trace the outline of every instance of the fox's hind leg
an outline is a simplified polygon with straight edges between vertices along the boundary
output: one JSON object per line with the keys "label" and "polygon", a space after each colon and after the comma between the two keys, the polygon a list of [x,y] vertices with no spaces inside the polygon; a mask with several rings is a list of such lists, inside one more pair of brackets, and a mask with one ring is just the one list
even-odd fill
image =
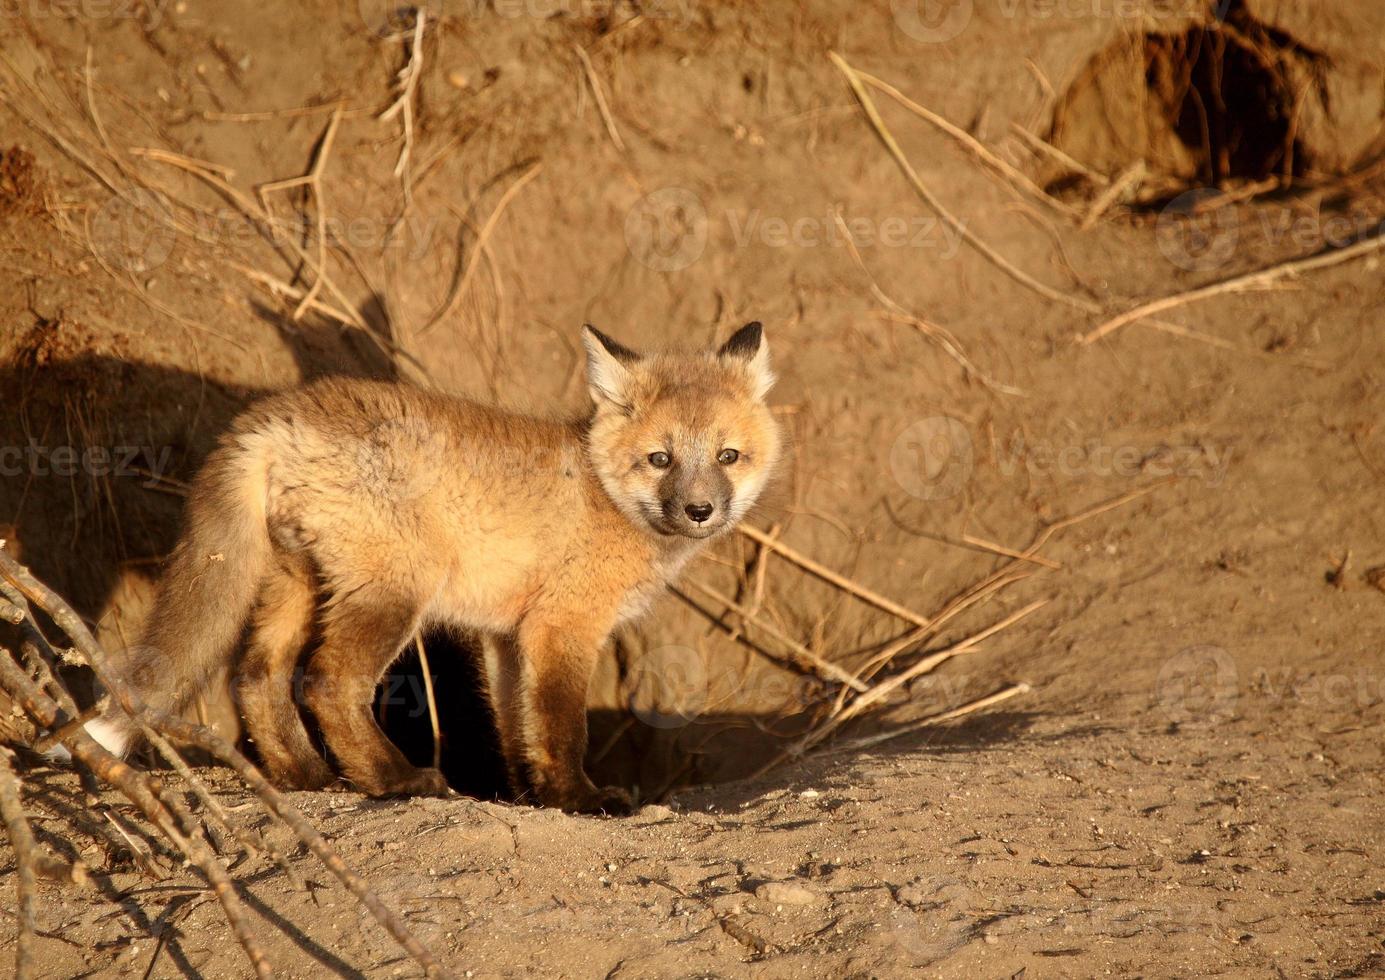
{"label": "fox's hind leg", "polygon": [[236,688],[247,729],[271,781],[285,789],[320,789],[334,781],[333,772],[314,745],[305,729],[294,693],[294,677],[298,659],[310,635],[316,601],[308,562],[292,556],[281,556],[264,582],[253,619],[250,643],[242,661]]}
{"label": "fox's hind leg", "polygon": [[517,802],[522,802],[532,797],[534,790],[528,775],[523,730],[522,705],[520,699],[520,649],[517,639],[510,635],[487,636],[483,641],[487,693],[498,734],[510,788]]}
{"label": "fox's hind leg", "polygon": [[417,626],[417,611],[387,597],[356,592],[346,601],[330,605],[322,626],[322,644],[310,658],[305,685],[305,698],[316,716],[329,750],[339,763],[344,775],[366,794],[374,796],[409,795],[445,795],[449,788],[438,769],[414,767],[397,747],[389,741],[376,723],[372,710],[375,689],[388,666],[394,660]]}

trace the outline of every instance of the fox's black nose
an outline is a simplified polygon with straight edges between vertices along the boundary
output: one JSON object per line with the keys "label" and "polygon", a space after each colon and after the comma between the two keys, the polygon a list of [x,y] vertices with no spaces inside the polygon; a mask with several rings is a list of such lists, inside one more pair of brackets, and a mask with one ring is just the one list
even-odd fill
{"label": "fox's black nose", "polygon": [[686,505],[685,511],[689,518],[698,523],[702,523],[708,520],[712,515],[714,511],[714,506],[710,503],[697,503]]}

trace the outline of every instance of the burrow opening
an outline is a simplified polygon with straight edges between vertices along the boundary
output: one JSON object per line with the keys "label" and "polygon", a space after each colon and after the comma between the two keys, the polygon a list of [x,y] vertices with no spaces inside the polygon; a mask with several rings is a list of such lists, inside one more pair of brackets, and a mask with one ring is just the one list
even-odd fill
{"label": "burrow opening", "polygon": [[[1314,159],[1299,129],[1306,99],[1327,99],[1324,78],[1328,60],[1284,31],[1257,20],[1241,0],[1222,0],[1201,20],[1170,32],[1149,31],[1123,38],[1094,55],[1057,103],[1049,139],[1055,146],[1101,173],[1115,174],[1141,162],[1147,173],[1142,203],[1160,203],[1190,188],[1274,180],[1284,187],[1307,173]],[[1063,191],[1063,179],[1054,179],[1052,190]]]}

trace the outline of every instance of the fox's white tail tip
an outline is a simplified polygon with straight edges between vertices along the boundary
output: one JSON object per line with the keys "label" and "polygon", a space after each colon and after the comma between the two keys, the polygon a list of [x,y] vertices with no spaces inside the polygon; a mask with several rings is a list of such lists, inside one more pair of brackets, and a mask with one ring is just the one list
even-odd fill
{"label": "fox's white tail tip", "polygon": [[84,730],[89,736],[109,752],[118,757],[123,757],[128,749],[132,739],[132,733],[123,719],[115,719],[101,717],[85,723]]}

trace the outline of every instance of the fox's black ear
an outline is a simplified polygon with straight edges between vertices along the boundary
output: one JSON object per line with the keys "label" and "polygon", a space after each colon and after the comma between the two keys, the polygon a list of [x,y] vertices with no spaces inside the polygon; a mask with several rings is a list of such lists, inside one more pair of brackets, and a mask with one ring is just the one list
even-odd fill
{"label": "fox's black ear", "polygon": [[747,360],[754,356],[760,349],[762,341],[762,324],[757,320],[742,327],[722,346],[718,352],[720,356],[737,356]]}
{"label": "fox's black ear", "polygon": [[629,405],[629,389],[632,379],[629,367],[640,359],[635,352],[611,339],[587,323],[583,328],[582,337],[587,356],[588,366],[587,372],[589,389],[594,400],[599,404],[604,400],[623,408]]}
{"label": "fox's black ear", "polygon": [[584,341],[588,333],[595,338],[608,353],[624,363],[629,364],[639,360],[639,355],[634,351],[620,344],[590,324],[584,324]]}
{"label": "fox's black ear", "polygon": [[718,357],[742,362],[750,378],[755,398],[763,399],[775,382],[775,376],[770,367],[768,345],[763,336],[762,324],[756,320],[739,329],[718,351]]}

